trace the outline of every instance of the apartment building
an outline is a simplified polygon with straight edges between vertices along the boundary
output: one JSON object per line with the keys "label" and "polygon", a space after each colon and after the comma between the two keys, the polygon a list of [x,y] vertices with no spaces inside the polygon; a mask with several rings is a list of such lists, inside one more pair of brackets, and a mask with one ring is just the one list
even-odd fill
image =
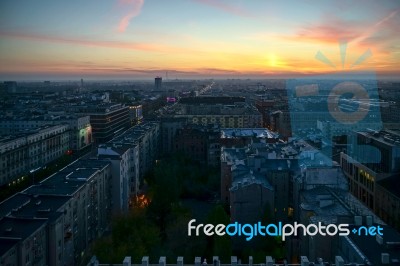
{"label": "apartment building", "polygon": [[16,182],[31,170],[42,166],[62,156],[70,147],[70,138],[69,125],[65,124],[60,125],[46,126],[31,130],[11,136],[2,137],[0,140],[0,185],[4,185],[16,181]]}

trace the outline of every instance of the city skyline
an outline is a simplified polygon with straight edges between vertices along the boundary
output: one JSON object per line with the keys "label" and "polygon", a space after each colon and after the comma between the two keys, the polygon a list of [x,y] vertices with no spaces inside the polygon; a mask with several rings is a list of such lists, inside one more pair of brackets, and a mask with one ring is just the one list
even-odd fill
{"label": "city skyline", "polygon": [[[82,3],[75,0],[66,2],[45,1],[28,3],[7,0],[0,3],[0,78],[19,80],[46,79],[132,79],[153,78],[158,75],[164,76],[167,71],[170,78],[267,78],[325,74],[338,71],[374,69],[380,78],[399,76],[400,53],[399,49],[400,3],[396,1],[348,1],[344,2],[326,1],[322,2],[304,1],[267,2],[192,0],[157,1],[146,0],[90,1]],[[340,43],[347,43],[346,58],[342,67]],[[323,54],[331,63],[321,59],[317,54]],[[357,61],[361,57],[366,60]]]}

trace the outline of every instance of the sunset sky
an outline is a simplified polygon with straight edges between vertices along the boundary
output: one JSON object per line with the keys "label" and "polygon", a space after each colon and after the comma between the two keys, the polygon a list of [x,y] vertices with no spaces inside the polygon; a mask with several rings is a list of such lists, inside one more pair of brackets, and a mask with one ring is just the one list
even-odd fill
{"label": "sunset sky", "polygon": [[[382,77],[400,77],[400,0],[380,1],[358,0],[329,1],[295,0],[291,1],[265,0],[74,0],[63,1],[53,0],[25,1],[21,0],[0,0],[0,80],[47,79],[123,79],[152,78],[157,75],[164,76],[167,70],[170,78],[186,78],[247,77],[268,78],[318,74],[346,70],[373,69]],[[339,43],[347,43],[346,56],[343,68]],[[350,68],[364,53],[363,61]],[[332,63],[322,62],[321,53]]]}

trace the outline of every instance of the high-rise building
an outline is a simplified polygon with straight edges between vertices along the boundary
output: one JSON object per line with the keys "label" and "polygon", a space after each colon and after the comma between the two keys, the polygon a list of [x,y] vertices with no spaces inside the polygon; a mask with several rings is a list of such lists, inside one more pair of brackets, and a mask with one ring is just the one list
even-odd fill
{"label": "high-rise building", "polygon": [[156,91],[160,91],[162,88],[162,77],[158,76],[155,78],[155,89]]}
{"label": "high-rise building", "polygon": [[71,107],[70,110],[83,114],[90,116],[90,123],[92,127],[93,137],[95,143],[104,143],[112,139],[116,135],[126,129],[130,126],[129,107],[122,104],[108,104],[104,103],[100,105],[96,105],[78,106],[73,109]]}

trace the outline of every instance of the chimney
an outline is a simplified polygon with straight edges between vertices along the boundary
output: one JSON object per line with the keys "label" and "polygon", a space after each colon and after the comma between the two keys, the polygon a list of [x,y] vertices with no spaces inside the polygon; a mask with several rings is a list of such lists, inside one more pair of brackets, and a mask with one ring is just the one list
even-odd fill
{"label": "chimney", "polygon": [[371,215],[367,215],[369,216],[366,216],[366,225],[368,226],[372,226],[373,222],[373,217]]}
{"label": "chimney", "polygon": [[354,222],[356,226],[361,226],[362,224],[362,216],[354,216]]}
{"label": "chimney", "polygon": [[201,257],[195,257],[195,260],[194,265],[197,266],[201,266]]}
{"label": "chimney", "polygon": [[388,253],[381,253],[381,261],[382,265],[386,265],[389,264],[390,260],[390,257]]}
{"label": "chimney", "polygon": [[167,257],[164,256],[160,257],[159,262],[159,266],[165,266],[166,264],[166,258]]}
{"label": "chimney", "polygon": [[344,261],[342,257],[340,256],[336,256],[335,259],[335,265],[338,266],[344,266]]}
{"label": "chimney", "polygon": [[237,264],[237,257],[235,256],[231,256],[231,266],[237,266],[238,262]]}
{"label": "chimney", "polygon": [[266,259],[266,266],[273,266],[273,262],[274,264],[272,257],[271,256],[267,256]]}
{"label": "chimney", "polygon": [[177,258],[177,266],[183,266],[184,265],[184,261],[182,256],[181,256]]}
{"label": "chimney", "polygon": [[131,266],[131,257],[125,257],[123,261],[123,266]]}
{"label": "chimney", "polygon": [[300,257],[301,265],[302,266],[309,266],[309,261],[307,257],[306,256],[302,256]]}
{"label": "chimney", "polygon": [[213,256],[213,266],[220,266],[220,264],[219,257],[217,256]]}
{"label": "chimney", "polygon": [[92,266],[98,266],[99,265],[99,261],[98,261],[96,256],[93,256],[90,261],[88,265],[89,266],[89,265]]}
{"label": "chimney", "polygon": [[148,256],[144,256],[142,259],[142,266],[149,266],[149,257]]}
{"label": "chimney", "polygon": [[251,256],[249,256],[249,266],[253,266],[253,257]]}
{"label": "chimney", "polygon": [[383,243],[383,237],[381,235],[377,234],[376,235],[376,240],[379,245],[382,245]]}

